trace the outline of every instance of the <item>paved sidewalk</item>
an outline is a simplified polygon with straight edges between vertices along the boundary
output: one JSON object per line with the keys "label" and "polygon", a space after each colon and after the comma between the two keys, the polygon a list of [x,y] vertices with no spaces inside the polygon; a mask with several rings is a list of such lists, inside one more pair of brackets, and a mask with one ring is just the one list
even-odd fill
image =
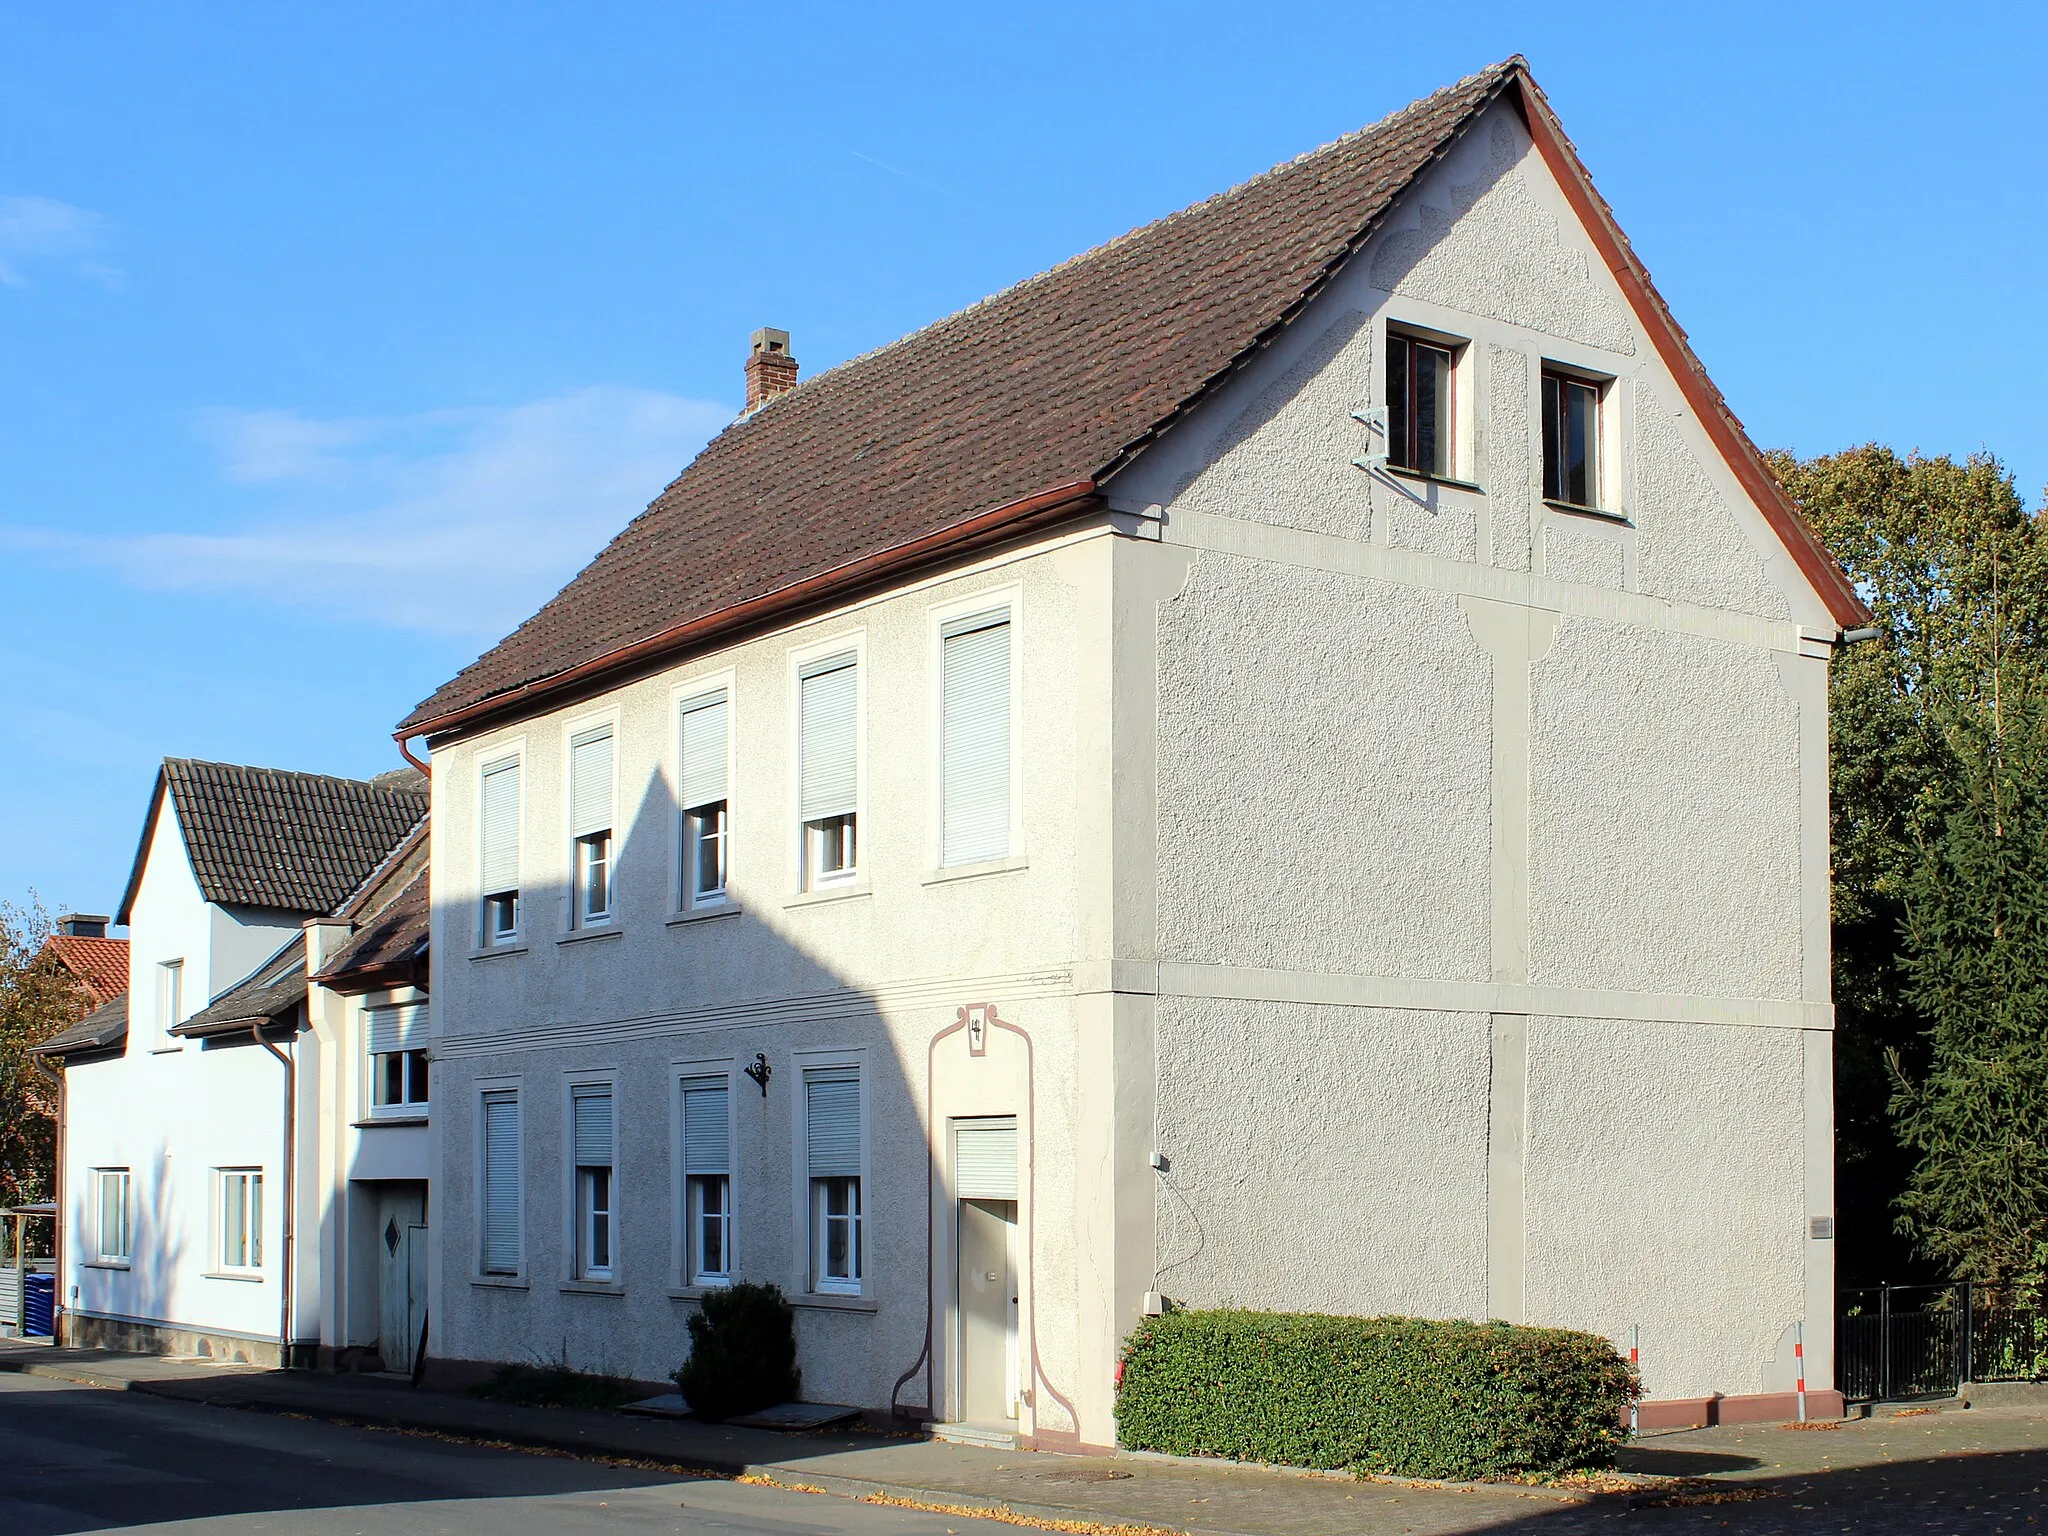
{"label": "paved sidewalk", "polygon": [[1633,1523],[1697,1522],[1708,1502],[1732,1530],[1790,1530],[1820,1507],[1855,1516],[1914,1505],[1957,1517],[1941,1529],[1991,1531],[2002,1485],[2010,1483],[2018,1518],[2038,1508],[2048,1465],[2048,1417],[2016,1408],[1921,1414],[1797,1432],[1773,1425],[1661,1435],[1626,1449],[1623,1463],[1635,1486],[1596,1496],[1548,1489],[1451,1488],[1325,1477],[1151,1457],[1076,1457],[1013,1452],[864,1433],[789,1434],[595,1412],[525,1408],[412,1389],[395,1379],[272,1371],[207,1362],[53,1349],[41,1343],[0,1341],[0,1369],[219,1407],[244,1408],[760,1479],[847,1497],[882,1497],[967,1510],[1002,1506],[1025,1517],[1107,1527],[1153,1527],[1200,1536],[1354,1536],[1398,1532],[1427,1536],[1482,1531],[1572,1536],[1627,1512]]}

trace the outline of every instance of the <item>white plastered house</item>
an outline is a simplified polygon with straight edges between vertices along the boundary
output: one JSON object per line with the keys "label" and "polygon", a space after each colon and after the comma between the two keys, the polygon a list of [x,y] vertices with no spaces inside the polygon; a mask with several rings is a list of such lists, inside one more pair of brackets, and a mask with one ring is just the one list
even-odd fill
{"label": "white plastered house", "polygon": [[1788,1415],[1796,1336],[1825,1391],[1833,1317],[1826,698],[1831,648],[1868,617],[1712,389],[1519,59],[801,385],[784,334],[757,332],[743,416],[557,598],[403,721],[434,753],[435,1367],[453,1376],[539,1355],[656,1380],[680,1362],[696,1298],[735,1277],[777,1282],[795,1301],[807,1397],[1049,1448],[1112,1443],[1114,1362],[1130,1326],[1161,1303],[1527,1320],[1641,1339],[1649,1424]]}
{"label": "white plastered house", "polygon": [[[160,770],[118,921],[129,928],[128,992],[43,1048],[64,1061],[59,1336],[70,1345],[195,1354],[260,1363],[311,1363],[334,1334],[329,1260],[343,1234],[323,1174],[334,1181],[332,1147],[375,1112],[334,1112],[368,1075],[366,1018],[352,1018],[353,1040],[320,1033],[354,1001],[308,987],[308,941],[339,949],[408,848],[423,863],[427,801],[410,769],[373,782],[169,758]],[[397,1170],[424,1191],[424,1130],[414,1130],[414,1166]],[[424,996],[406,983],[380,1002]],[[365,1221],[358,1246],[368,1254],[373,1236]],[[373,1280],[368,1342],[376,1344]]]}

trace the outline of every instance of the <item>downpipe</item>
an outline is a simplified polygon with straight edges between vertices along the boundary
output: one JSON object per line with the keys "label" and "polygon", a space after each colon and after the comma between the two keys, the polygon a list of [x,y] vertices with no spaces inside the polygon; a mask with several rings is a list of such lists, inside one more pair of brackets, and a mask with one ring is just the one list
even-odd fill
{"label": "downpipe", "polygon": [[283,1196],[281,1294],[279,1335],[281,1368],[290,1368],[292,1344],[295,1215],[296,1051],[287,1052],[264,1036],[261,1022],[251,1025],[251,1038],[277,1059],[285,1069],[284,1098]]}

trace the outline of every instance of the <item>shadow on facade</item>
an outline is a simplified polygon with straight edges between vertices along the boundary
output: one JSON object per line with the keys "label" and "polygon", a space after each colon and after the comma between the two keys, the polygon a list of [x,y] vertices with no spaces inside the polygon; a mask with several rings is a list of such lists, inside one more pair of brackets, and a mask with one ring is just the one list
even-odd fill
{"label": "shadow on facade", "polygon": [[[181,1273],[189,1256],[178,1171],[167,1140],[160,1137],[144,1162],[131,1161],[132,1177],[148,1169],[156,1198],[144,1201],[139,1190],[132,1198],[128,1259],[123,1263],[99,1257],[100,1218],[96,1177],[92,1168],[66,1169],[65,1263],[74,1269],[67,1292],[57,1298],[62,1310],[62,1342],[78,1347],[166,1353],[161,1320],[173,1315],[180,1282],[195,1278]],[[86,1294],[96,1280],[119,1301]],[[197,1342],[187,1340],[192,1352],[200,1352]]]}
{"label": "shadow on facade", "polygon": [[[958,950],[888,925],[889,882],[923,872],[878,868],[847,889],[800,896],[736,884],[725,907],[692,909],[681,902],[683,849],[669,788],[659,776],[640,800],[618,852],[611,923],[584,925],[561,884],[522,890],[521,936],[509,954],[477,950],[480,913],[439,907],[432,988],[438,1018],[433,1093],[440,1148],[433,1202],[438,1275],[429,1370],[435,1383],[474,1381],[492,1362],[553,1363],[660,1384],[685,1359],[697,1292],[680,1112],[682,1084],[720,1076],[728,1083],[733,1278],[777,1283],[795,1301],[804,1396],[912,1423],[944,1414],[957,1320],[952,1297],[958,1213],[949,1199],[950,1122],[1016,1117],[1019,1195],[997,1212],[1018,1227],[1013,1272],[997,1279],[1015,1350],[1001,1365],[1050,1431],[1073,1433],[1077,1419],[1039,1357],[1030,1289],[1033,1088],[1028,1014],[945,978],[1009,970],[1002,932],[982,934],[966,967]],[[855,1066],[862,1106],[859,1146],[859,1287],[824,1276],[823,1184],[846,1170],[823,1164],[807,1107],[823,1079]],[[481,1274],[479,1207],[482,1096],[509,1088],[519,1092],[524,1186],[523,1271],[516,1278]],[[617,1129],[615,1264],[604,1283],[585,1281],[572,1133],[572,1087],[592,1079],[612,1081]],[[888,981],[877,987],[825,954],[854,955]]]}

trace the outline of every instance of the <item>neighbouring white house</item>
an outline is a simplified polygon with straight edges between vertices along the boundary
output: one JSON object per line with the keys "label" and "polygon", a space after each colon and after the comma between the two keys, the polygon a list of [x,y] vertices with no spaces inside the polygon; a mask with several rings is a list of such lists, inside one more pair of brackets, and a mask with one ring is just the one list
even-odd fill
{"label": "neighbouring white house", "polygon": [[[387,1125],[378,1060],[367,1054],[379,1020],[395,1043],[415,1049],[423,972],[363,978],[383,991],[308,992],[308,952],[337,972],[414,876],[423,879],[427,799],[412,769],[370,782],[171,758],[161,768],[117,921],[128,928],[128,990],[40,1048],[64,1064],[64,1112],[60,1132],[59,1338],[74,1345],[189,1353],[262,1363],[311,1363],[321,1352],[375,1354],[381,1336],[372,1215],[403,1216],[406,1229],[425,1222],[424,1067],[400,1067],[403,1124]],[[386,1349],[409,1362],[407,1320]],[[387,1211],[357,1178],[395,1191]]]}
{"label": "neighbouring white house", "polygon": [[433,1361],[450,1378],[537,1356],[659,1380],[682,1360],[697,1298],[739,1278],[777,1282],[795,1303],[806,1394],[1000,1443],[1110,1445],[1119,1341],[1163,1303],[1525,1320],[1640,1338],[1649,1424],[1788,1415],[1800,1330],[1812,1387],[1830,1387],[1833,1304],[1826,705],[1831,650],[1869,618],[1711,385],[1518,58],[800,385],[785,333],[756,333],[747,411],[558,596],[401,722],[432,749]]}

